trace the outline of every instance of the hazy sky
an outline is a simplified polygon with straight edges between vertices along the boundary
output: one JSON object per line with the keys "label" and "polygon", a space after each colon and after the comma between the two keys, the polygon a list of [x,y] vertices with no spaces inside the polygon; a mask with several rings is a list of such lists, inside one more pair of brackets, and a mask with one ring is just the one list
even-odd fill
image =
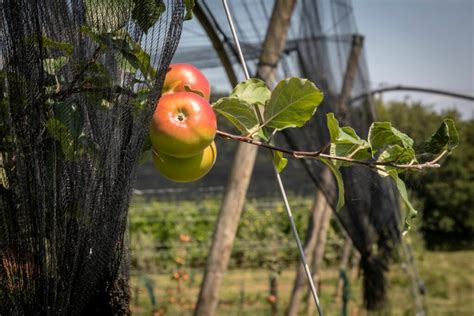
{"label": "hazy sky", "polygon": [[[353,6],[359,32],[365,36],[366,53],[373,89],[381,84],[401,84],[444,89],[474,95],[474,0],[353,0]],[[464,102],[436,95],[403,92],[386,94],[384,99],[401,99],[408,94],[412,100],[421,100],[428,103],[434,104],[436,108],[447,107],[457,103],[465,118],[474,117],[474,102]]]}
{"label": "hazy sky", "polygon": [[[372,88],[377,88],[381,85],[403,84],[431,88],[435,88],[474,95],[474,0],[352,0],[356,23],[360,34],[365,35],[365,48]],[[403,100],[407,95],[412,100],[420,100],[426,104],[431,104],[437,109],[448,108],[456,105],[465,118],[474,118],[474,103],[437,95],[408,92],[384,93],[384,100],[394,99]],[[197,20],[185,23],[182,42],[191,45],[196,42],[207,40],[201,27],[196,25]],[[230,89],[229,83],[222,80],[222,71],[209,70],[205,73],[214,84],[222,89]]]}

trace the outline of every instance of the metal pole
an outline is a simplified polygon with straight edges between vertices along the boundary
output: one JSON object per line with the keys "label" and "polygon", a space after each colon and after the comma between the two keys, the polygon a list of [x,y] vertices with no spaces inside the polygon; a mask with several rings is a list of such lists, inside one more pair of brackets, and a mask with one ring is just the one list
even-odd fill
{"label": "metal pole", "polygon": [[[288,218],[289,218],[293,234],[298,248],[302,263],[304,267],[311,291],[314,300],[319,314],[320,316],[324,315],[322,308],[321,308],[318,296],[306,258],[298,233],[292,212],[290,207],[285,189],[282,182],[281,177],[275,165],[273,163],[274,170],[277,180],[278,184],[284,203]],[[241,48],[232,17],[226,0],[222,0],[224,7],[225,11],[238,53],[241,64],[244,71],[245,77],[248,81],[250,78],[245,59]],[[259,118],[262,117],[260,113]]]}
{"label": "metal pole", "polygon": [[246,63],[240,44],[233,21],[228,5],[226,0],[223,0],[223,3],[225,11],[231,30],[237,50],[239,57],[245,76],[246,79],[250,79],[250,77]]}

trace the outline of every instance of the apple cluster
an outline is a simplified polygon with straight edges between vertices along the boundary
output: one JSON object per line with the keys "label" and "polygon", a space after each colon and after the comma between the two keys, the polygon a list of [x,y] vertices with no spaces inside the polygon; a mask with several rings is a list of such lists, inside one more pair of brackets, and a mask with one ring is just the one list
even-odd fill
{"label": "apple cluster", "polygon": [[214,140],[217,127],[216,116],[209,102],[210,94],[210,86],[208,80],[199,69],[189,64],[171,64],[164,80],[162,96],[159,100],[151,122],[150,135],[153,148],[153,155],[154,165],[164,177],[177,182],[191,182],[199,179],[209,172],[215,162],[217,153]]}

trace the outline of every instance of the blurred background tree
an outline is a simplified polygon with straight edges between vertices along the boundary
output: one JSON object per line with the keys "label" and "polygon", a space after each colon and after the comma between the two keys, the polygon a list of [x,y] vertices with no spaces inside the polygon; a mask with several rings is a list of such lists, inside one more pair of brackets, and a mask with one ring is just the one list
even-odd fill
{"label": "blurred background tree", "polygon": [[[385,103],[380,99],[376,102],[379,119],[391,121],[393,125],[417,140],[428,139],[431,131],[436,130],[443,118],[448,117],[455,119],[460,135],[460,144],[458,148],[443,164],[443,168],[419,174],[406,174],[407,185],[415,190],[411,193],[419,200],[422,213],[422,222],[418,225],[428,249],[447,250],[470,249],[474,248],[474,123],[474,119],[462,120],[459,113],[454,110],[438,113],[431,107],[418,102],[402,101]],[[417,147],[423,146],[423,143],[417,143]]]}

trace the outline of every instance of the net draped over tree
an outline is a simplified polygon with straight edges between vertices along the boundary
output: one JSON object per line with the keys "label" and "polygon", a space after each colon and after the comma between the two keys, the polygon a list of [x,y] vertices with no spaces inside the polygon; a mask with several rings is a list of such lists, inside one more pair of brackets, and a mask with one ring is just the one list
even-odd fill
{"label": "net draped over tree", "polygon": [[185,9],[182,1],[87,0],[35,1],[2,0],[0,22],[0,175],[0,315],[19,315],[122,314],[128,314],[128,292],[126,227],[128,206],[139,158],[165,74],[180,38]]}
{"label": "net draped over tree", "polygon": [[[308,78],[315,83],[324,93],[324,101],[319,107],[316,115],[302,128],[285,130],[282,137],[276,140],[281,146],[298,150],[321,149],[329,143],[329,134],[326,122],[326,113],[333,112],[340,113],[337,103],[341,94],[344,78],[354,36],[358,32],[351,2],[347,0],[326,0],[320,1],[304,0],[297,1],[288,32],[284,51],[278,64],[267,66],[276,67],[276,80],[292,76]],[[384,276],[393,250],[400,240],[400,221],[398,196],[389,180],[381,178],[371,170],[361,167],[343,168],[346,206],[335,214],[351,239],[354,246],[361,255],[361,266],[364,277],[364,300],[367,308],[375,309],[383,304],[386,289]],[[241,0],[228,2],[233,13],[243,52],[251,74],[256,76],[262,48],[275,0],[261,0],[257,1]],[[200,34],[197,26],[190,32],[184,32],[180,47],[174,59],[184,62],[188,61],[202,68],[218,68],[223,74],[225,69],[229,74],[229,65],[222,65],[221,52],[211,52],[205,34]],[[199,2],[211,26],[220,39],[231,65],[230,70],[238,79],[243,80],[242,70],[223,7],[220,2],[203,0]],[[353,126],[359,136],[366,137],[371,123],[376,119],[371,100],[366,98],[347,104],[349,115],[343,125]],[[327,196],[334,210],[336,207],[336,185],[323,180],[324,165],[314,160],[301,160],[309,180]],[[363,51],[357,65],[357,70],[349,97],[357,96],[370,91],[370,83],[366,61]]]}

